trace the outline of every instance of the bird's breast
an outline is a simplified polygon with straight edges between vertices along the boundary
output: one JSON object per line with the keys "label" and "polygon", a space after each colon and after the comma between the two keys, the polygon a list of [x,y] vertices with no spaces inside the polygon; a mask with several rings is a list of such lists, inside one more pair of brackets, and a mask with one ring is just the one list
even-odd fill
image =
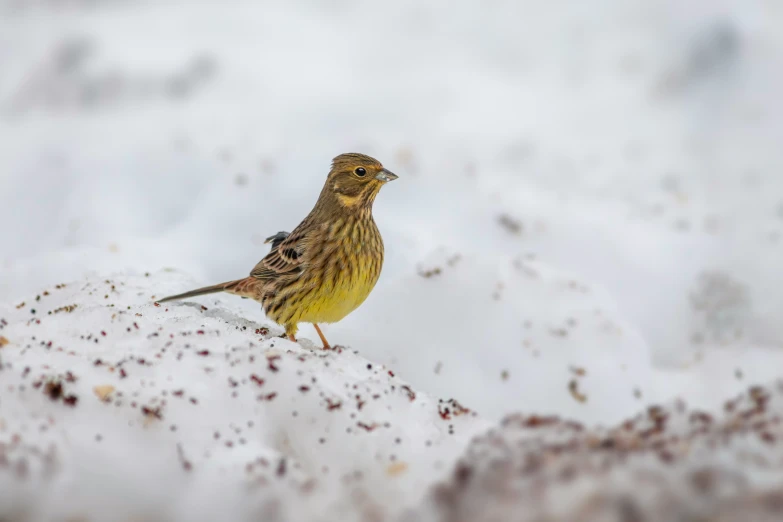
{"label": "bird's breast", "polygon": [[362,223],[346,223],[341,227],[332,228],[338,233],[331,237],[324,246],[325,255],[311,267],[323,275],[315,292],[315,305],[303,322],[337,322],[353,311],[365,301],[374,287],[380,275],[383,261],[383,244],[375,224],[370,221]]}

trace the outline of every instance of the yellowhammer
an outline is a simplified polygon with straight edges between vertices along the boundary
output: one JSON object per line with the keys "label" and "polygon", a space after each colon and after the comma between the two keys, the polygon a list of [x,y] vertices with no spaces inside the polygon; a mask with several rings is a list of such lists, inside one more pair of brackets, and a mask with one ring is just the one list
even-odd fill
{"label": "yellowhammer", "polygon": [[331,347],[316,323],[332,323],[341,320],[363,303],[377,282],[383,265],[384,248],[381,236],[372,216],[372,205],[382,185],[399,177],[387,170],[375,159],[359,153],[346,153],[335,158],[318,200],[310,213],[291,233],[279,232],[264,241],[271,244],[271,250],[252,270],[249,277],[198,289],[161,299],[158,303],[224,291],[259,301],[267,316],[284,327],[289,339],[295,341],[298,324],[304,322],[313,324],[326,350]]}

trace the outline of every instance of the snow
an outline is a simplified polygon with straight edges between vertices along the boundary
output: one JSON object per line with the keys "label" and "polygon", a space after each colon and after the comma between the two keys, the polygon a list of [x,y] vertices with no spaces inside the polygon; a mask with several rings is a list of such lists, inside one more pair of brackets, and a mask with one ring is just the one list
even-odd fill
{"label": "snow", "polygon": [[421,511],[413,514],[409,520],[503,520],[511,516],[526,520],[582,520],[593,521],[618,520],[779,520],[781,511],[780,473],[783,468],[780,415],[783,410],[783,384],[782,380],[767,387],[754,387],[744,394],[726,402],[719,416],[690,409],[681,401],[668,407],[653,407],[611,430],[590,430],[579,424],[552,417],[513,415],[506,418],[498,428],[474,440],[449,480],[435,487]]}
{"label": "snow", "polygon": [[[447,516],[430,502],[432,484],[451,484],[455,467],[496,426],[505,442],[517,436],[502,419],[539,414],[580,422],[596,437],[653,404],[671,405],[677,398],[718,418],[725,401],[759,384],[773,390],[783,367],[783,287],[779,275],[783,260],[783,135],[781,10],[768,2],[603,0],[595,3],[494,1],[490,3],[309,1],[278,3],[0,0],[0,318],[4,319],[0,403],[0,486],[0,516],[111,518],[116,512],[178,520],[253,518],[348,520],[352,517]],[[387,249],[381,280],[364,305],[343,321],[323,328],[340,352],[320,353],[313,328],[303,325],[298,345],[276,337],[282,330],[265,319],[257,302],[212,295],[156,309],[151,298],[240,277],[267,251],[263,238],[294,227],[315,202],[332,156],[349,150],[373,154],[401,178],[383,189],[373,210]],[[64,394],[79,397],[75,407],[44,395],[48,378],[63,379]],[[472,412],[444,422],[437,408],[451,398]],[[593,486],[605,494],[629,492],[617,486],[632,466]],[[687,458],[675,473],[653,459],[649,470],[668,479],[694,468]],[[359,409],[352,385],[383,394]],[[274,400],[258,401],[251,374],[262,377]],[[92,389],[106,384],[123,394],[104,404]],[[735,463],[728,468],[742,474],[758,494],[757,472]],[[578,507],[591,491],[556,489]],[[161,420],[140,411],[165,400]],[[267,369],[268,354],[280,355],[278,373]],[[652,501],[639,508],[650,515],[663,505]],[[761,445],[758,453],[774,461],[774,448]],[[328,411],[326,399],[343,401],[343,407]],[[72,312],[47,313],[75,303]]]}
{"label": "snow", "polygon": [[1,352],[3,384],[0,460],[4,465],[0,501],[5,516],[32,511],[34,517],[88,514],[102,520],[159,511],[180,520],[213,520],[223,515],[237,521],[258,509],[274,509],[284,519],[298,519],[319,512],[324,520],[349,520],[367,510],[379,510],[423,496],[426,485],[444,474],[471,437],[492,425],[454,401],[439,401],[416,390],[384,366],[370,362],[345,348],[326,352],[306,341],[299,344],[277,337],[283,330],[243,319],[235,305],[220,298],[209,304],[171,307],[153,304],[150,289],[194,282],[166,271],[151,276],[121,277],[60,285],[0,312],[5,342]]}

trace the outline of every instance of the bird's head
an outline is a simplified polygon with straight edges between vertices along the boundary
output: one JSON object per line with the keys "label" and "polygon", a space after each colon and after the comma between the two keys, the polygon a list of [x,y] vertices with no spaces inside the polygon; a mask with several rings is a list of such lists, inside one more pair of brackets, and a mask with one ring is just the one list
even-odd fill
{"label": "bird's head", "polygon": [[336,196],[337,201],[344,207],[356,209],[363,208],[371,208],[373,201],[384,184],[399,177],[383,167],[379,161],[369,156],[357,153],[347,153],[340,155],[333,159],[332,166],[324,188]]}

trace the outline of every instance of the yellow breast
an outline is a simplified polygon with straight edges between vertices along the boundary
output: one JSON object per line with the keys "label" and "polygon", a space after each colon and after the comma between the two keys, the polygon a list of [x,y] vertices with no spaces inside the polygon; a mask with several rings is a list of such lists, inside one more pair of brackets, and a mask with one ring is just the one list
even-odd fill
{"label": "yellow breast", "polygon": [[379,235],[377,241],[367,238],[346,240],[341,246],[331,253],[330,258],[326,264],[323,277],[318,287],[313,289],[307,304],[301,316],[300,322],[321,323],[331,323],[339,321],[356,309],[364,302],[373,289],[380,275],[383,259],[383,246]]}

